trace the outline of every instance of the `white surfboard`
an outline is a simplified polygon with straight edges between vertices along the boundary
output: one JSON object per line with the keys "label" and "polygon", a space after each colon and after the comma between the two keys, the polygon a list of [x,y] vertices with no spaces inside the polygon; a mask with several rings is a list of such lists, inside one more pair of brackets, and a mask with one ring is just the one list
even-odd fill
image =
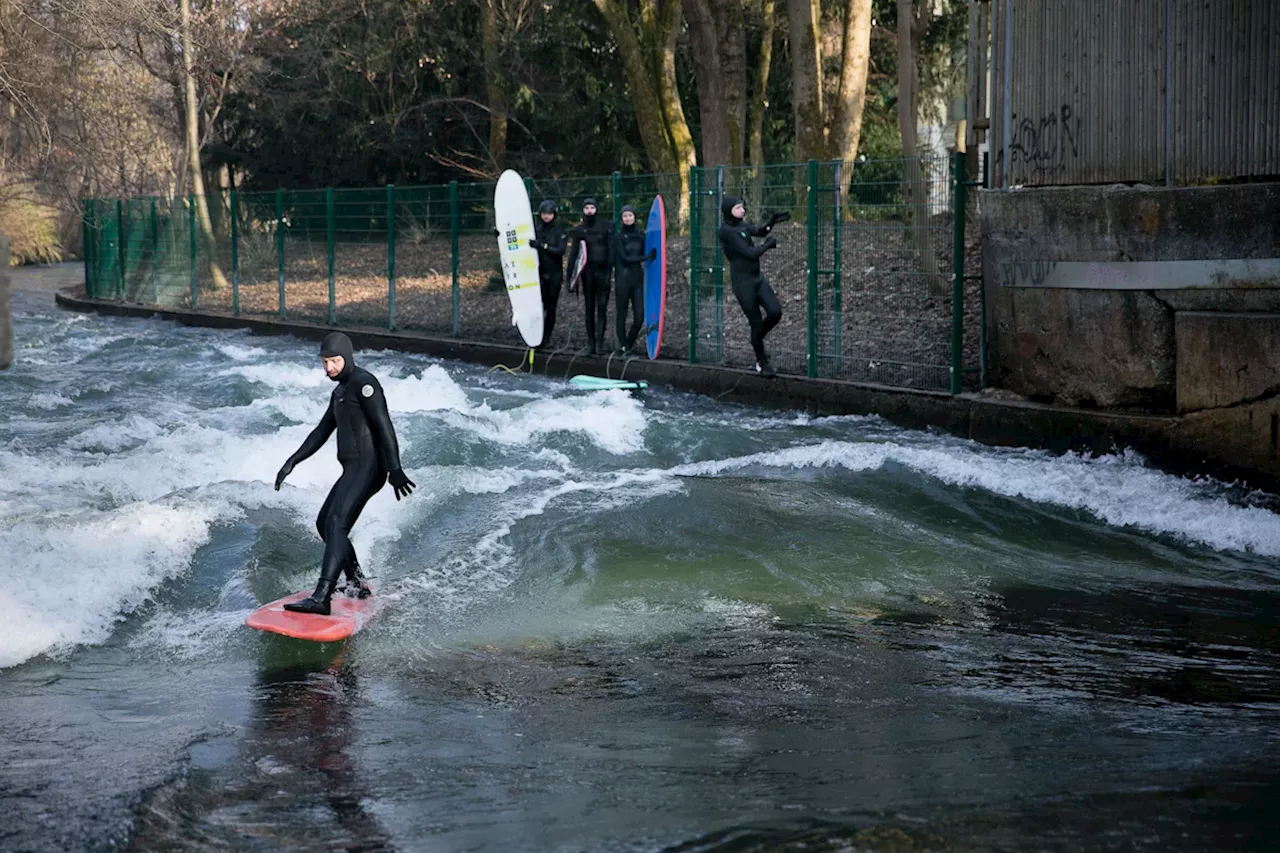
{"label": "white surfboard", "polygon": [[520,175],[513,170],[506,170],[501,175],[495,188],[494,209],[501,264],[508,295],[512,305],[513,320],[526,344],[532,348],[542,344],[543,328],[543,307],[539,283],[537,251],[529,244],[535,235],[532,214],[526,188]]}

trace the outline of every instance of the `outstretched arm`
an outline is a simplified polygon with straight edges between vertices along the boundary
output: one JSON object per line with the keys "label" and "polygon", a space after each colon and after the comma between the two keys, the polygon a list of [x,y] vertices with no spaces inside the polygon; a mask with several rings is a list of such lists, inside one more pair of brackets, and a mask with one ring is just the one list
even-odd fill
{"label": "outstretched arm", "polygon": [[742,235],[742,231],[748,229],[732,228],[724,228],[720,234],[726,255],[734,254],[751,259],[758,259],[766,252],[776,246],[776,241],[770,237],[766,242],[758,246],[753,246],[747,238]]}
{"label": "outstretched arm", "polygon": [[307,437],[299,448],[284,464],[278,473],[275,483],[275,490],[279,490],[284,480],[297,464],[305,460],[316,453],[327,441],[336,428],[336,420],[333,410],[332,398],[320,422]]}
{"label": "outstretched arm", "polygon": [[745,225],[745,229],[753,236],[760,237],[767,236],[778,223],[790,220],[790,213],[786,211],[780,211],[772,214],[767,222],[761,225]]}

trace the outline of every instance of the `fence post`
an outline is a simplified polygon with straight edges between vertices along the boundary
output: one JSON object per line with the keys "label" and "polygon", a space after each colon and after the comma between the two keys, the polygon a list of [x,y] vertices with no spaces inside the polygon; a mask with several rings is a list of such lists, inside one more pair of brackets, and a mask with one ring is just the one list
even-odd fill
{"label": "fence post", "polygon": [[807,168],[807,222],[806,226],[807,238],[807,377],[817,378],[817,354],[816,350],[817,338],[817,300],[818,296],[817,279],[818,275],[817,266],[818,261],[817,244],[817,197],[816,190],[818,161],[810,159]]}
{"label": "fence post", "polygon": [[961,393],[963,370],[963,349],[965,234],[966,186],[964,170],[964,154],[957,151],[952,158],[953,200],[953,273],[950,390],[953,395]]}
{"label": "fence post", "polygon": [[97,284],[97,251],[96,240],[95,211],[96,207],[95,198],[84,199],[82,219],[82,251],[85,261],[85,295],[90,298],[96,298]]}
{"label": "fence post", "polygon": [[90,223],[92,204],[92,199],[83,199],[81,203],[82,239],[82,256],[84,260],[85,276],[84,283],[85,297],[94,298],[93,271],[93,263],[92,242],[90,238]]}
{"label": "fence post", "polygon": [[230,214],[231,220],[230,224],[231,244],[232,272],[233,304],[233,314],[238,315],[240,311],[239,296],[239,253],[238,248],[239,230],[238,226],[239,212],[239,198],[237,189],[230,189]]}
{"label": "fence post", "polygon": [[460,217],[458,193],[458,184],[456,180],[450,182],[449,187],[451,245],[451,332],[454,337],[460,336],[460,301],[458,267],[458,249],[460,222]]}
{"label": "fence post", "polygon": [[285,283],[284,231],[285,227],[284,216],[283,190],[279,188],[276,193],[276,231],[278,278],[278,318],[284,321],[286,312]]}
{"label": "fence post", "polygon": [[152,304],[159,305],[158,282],[158,225],[157,198],[153,196],[150,198],[149,225],[149,232],[151,251],[151,262]]}
{"label": "fence post", "polygon": [[619,211],[620,205],[621,183],[621,176],[620,172],[615,170],[612,174],[612,215],[615,223],[620,222],[620,216]]}
{"label": "fence post", "polygon": [[396,298],[395,243],[395,185],[390,183],[386,185],[387,255],[388,299],[388,330],[395,330]]}
{"label": "fence post", "polygon": [[120,271],[119,276],[119,286],[117,297],[123,303],[126,284],[126,271],[127,253],[125,243],[125,235],[123,213],[123,199],[117,199],[116,204],[117,232],[117,254]]}
{"label": "fence post", "polygon": [[328,274],[328,323],[333,326],[336,322],[335,297],[335,224],[333,187],[326,187],[325,195],[326,211],[326,231]]}
{"label": "fence post", "polygon": [[842,160],[838,159],[833,162],[833,268],[832,272],[833,294],[833,337],[835,374],[838,376],[842,368],[842,263],[843,259],[842,246],[842,207],[843,177]]}
{"label": "fence post", "polygon": [[690,181],[690,257],[688,359],[690,364],[695,364],[697,360],[698,310],[698,294],[700,274],[701,250],[701,217],[700,212],[701,190],[701,169],[695,166],[691,168]]}

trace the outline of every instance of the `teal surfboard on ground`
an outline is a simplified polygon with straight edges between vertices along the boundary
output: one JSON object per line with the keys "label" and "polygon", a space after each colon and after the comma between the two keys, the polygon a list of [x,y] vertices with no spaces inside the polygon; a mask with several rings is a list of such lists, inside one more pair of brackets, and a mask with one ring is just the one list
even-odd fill
{"label": "teal surfboard on ground", "polygon": [[629,390],[642,390],[648,388],[648,383],[643,380],[631,380],[611,379],[586,375],[578,375],[570,378],[570,383],[581,390],[610,390],[614,389]]}
{"label": "teal surfboard on ground", "polygon": [[651,249],[656,251],[655,259],[644,264],[644,302],[646,337],[646,345],[649,359],[656,359],[660,351],[665,310],[666,284],[666,228],[664,203],[660,195],[654,198],[647,220],[645,243],[646,256]]}

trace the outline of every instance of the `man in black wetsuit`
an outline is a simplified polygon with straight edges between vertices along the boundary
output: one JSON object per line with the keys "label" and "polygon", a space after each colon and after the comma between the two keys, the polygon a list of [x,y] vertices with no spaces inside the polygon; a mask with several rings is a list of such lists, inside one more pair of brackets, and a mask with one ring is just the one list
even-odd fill
{"label": "man in black wetsuit", "polygon": [[556,321],[556,309],[563,281],[562,263],[566,248],[566,237],[564,229],[556,221],[556,206],[554,201],[546,199],[539,204],[539,216],[535,223],[535,236],[529,244],[538,251],[540,284],[544,314],[543,346],[547,346]]}
{"label": "man in black wetsuit", "polygon": [[[644,311],[644,263],[656,256],[656,249],[645,255],[645,233],[637,228],[634,210],[630,205],[624,205],[621,210],[621,228],[612,238],[611,253],[615,262],[616,298],[616,324],[615,331],[618,353],[628,352],[634,344],[643,323]],[[633,313],[633,324],[623,337],[629,304]]]}
{"label": "man in black wetsuit", "polygon": [[581,224],[573,230],[574,252],[571,256],[575,261],[579,245],[587,246],[587,264],[582,272],[580,281],[585,304],[587,337],[589,350],[592,355],[605,352],[604,338],[607,324],[607,304],[610,287],[610,238],[613,230],[611,222],[599,219],[594,198],[586,198],[582,205],[583,218]]}
{"label": "man in black wetsuit", "polygon": [[316,453],[337,430],[337,456],[343,472],[326,499],[315,521],[325,547],[319,583],[310,597],[284,606],[289,611],[330,615],[330,601],[340,572],[346,573],[349,593],[363,599],[371,594],[361,575],[356,553],[348,535],[368,500],[390,480],[397,500],[410,494],[415,485],[402,471],[397,441],[380,383],[370,372],[356,366],[351,339],[337,331],[326,336],[319,349],[327,376],[337,384],[322,420],[280,470],[274,483],[277,491],[296,465]]}
{"label": "man in black wetsuit", "polygon": [[[776,224],[789,219],[789,214],[783,212],[773,214],[765,225],[753,225],[745,222],[745,206],[740,198],[724,197],[721,207],[724,221],[717,231],[725,257],[729,261],[731,285],[735,295],[746,315],[751,331],[751,342],[757,361],[754,369],[763,376],[772,377],[776,375],[764,347],[764,338],[781,320],[782,311],[781,306],[767,278],[760,271],[760,259],[764,253],[776,247],[778,241],[768,234]],[[751,237],[768,237],[762,245],[756,246]]]}

